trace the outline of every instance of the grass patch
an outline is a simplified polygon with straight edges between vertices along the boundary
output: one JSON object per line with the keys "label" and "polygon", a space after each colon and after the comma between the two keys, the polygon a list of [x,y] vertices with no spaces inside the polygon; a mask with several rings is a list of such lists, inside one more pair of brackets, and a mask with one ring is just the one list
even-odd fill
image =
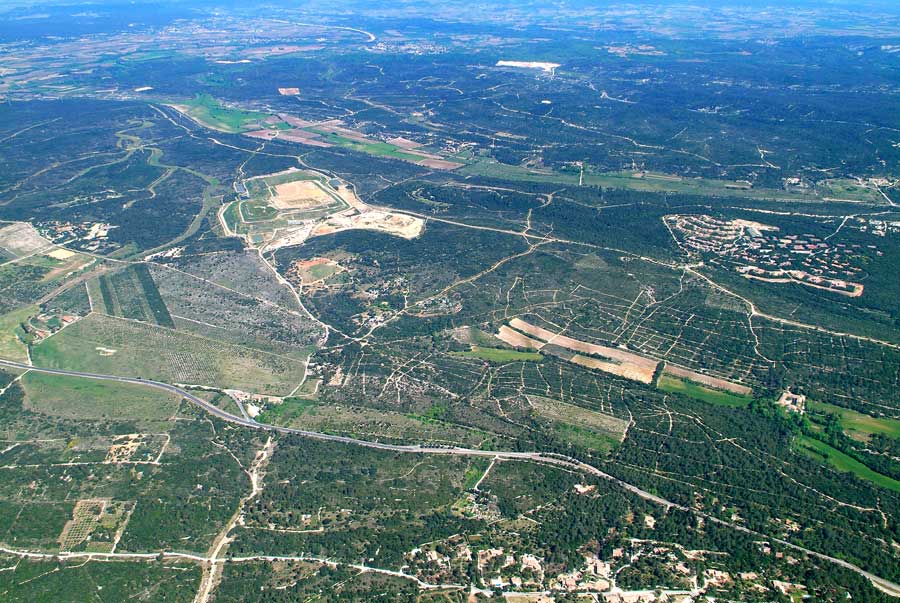
{"label": "grass patch", "polygon": [[851,473],[862,479],[895,492],[900,492],[900,482],[894,479],[876,472],[869,467],[823,442],[807,436],[798,436],[796,440],[802,452],[818,460],[826,462],[838,471]]}
{"label": "grass patch", "polygon": [[856,435],[858,439],[868,439],[868,436],[878,434],[893,438],[900,439],[900,420],[883,418],[878,418],[852,410],[822,402],[808,401],[807,406],[808,410],[826,413],[832,413],[838,415],[841,425],[851,436]]}
{"label": "grass patch", "polygon": [[491,461],[484,458],[473,458],[466,470],[464,476],[463,490],[472,490],[482,477],[489,466]]}
{"label": "grass patch", "polygon": [[241,222],[239,211],[239,202],[233,202],[227,206],[223,213],[223,219],[228,228],[233,232],[239,232],[239,226]]}
{"label": "grass patch", "polygon": [[42,414],[81,419],[158,420],[166,420],[176,412],[180,401],[179,397],[149,388],[135,385],[115,383],[91,379],[31,372],[20,379],[26,394],[25,404],[28,409]]}
{"label": "grass patch", "polygon": [[285,395],[295,387],[297,374],[302,374],[303,363],[292,358],[152,325],[92,314],[34,346],[31,354],[35,365],[103,374],[148,378],[165,382],[233,389],[272,395]]}
{"label": "grass patch", "polygon": [[[649,173],[637,178],[630,172],[596,173],[585,171],[583,185],[651,192],[663,192],[761,199],[810,200],[822,200],[823,196],[814,192],[807,193],[763,188],[746,188],[737,182],[703,178],[680,178],[662,174]],[[577,171],[569,172],[531,169],[523,166],[504,164],[492,159],[481,158],[460,169],[457,173],[520,181],[578,185],[580,176]],[[871,190],[857,187],[846,187],[838,189],[827,190],[830,196],[840,193],[843,198],[872,202]]]}
{"label": "grass patch", "polygon": [[27,347],[22,338],[26,336],[21,327],[21,323],[25,322],[32,316],[38,313],[38,307],[30,306],[0,316],[0,357],[7,360],[28,362],[28,352]]}
{"label": "grass patch", "polygon": [[542,355],[536,352],[524,352],[500,348],[490,348],[478,346],[473,346],[470,351],[460,352],[451,352],[451,355],[467,358],[476,358],[490,362],[503,363],[507,362],[528,361],[540,362],[543,358]]}
{"label": "grass patch", "polygon": [[197,96],[182,105],[190,117],[215,129],[233,133],[239,133],[261,127],[261,122],[270,117],[266,113],[229,108],[223,106],[212,96],[203,94]]}
{"label": "grass patch", "polygon": [[446,419],[449,409],[444,404],[434,404],[424,414],[408,413],[406,417],[425,423],[439,423]]}
{"label": "grass patch", "polygon": [[622,441],[629,421],[590,409],[539,396],[527,396],[532,408],[537,415],[552,422],[553,429],[562,439],[580,446],[604,452],[610,451]]}
{"label": "grass patch", "polygon": [[659,377],[658,388],[663,391],[671,393],[676,393],[697,399],[710,404],[735,408],[745,408],[752,399],[747,396],[742,396],[731,393],[705,387],[692,382],[676,378],[664,374]]}
{"label": "grass patch", "polygon": [[312,266],[306,271],[306,275],[304,275],[304,281],[308,275],[310,281],[316,281],[323,280],[335,274],[339,269],[339,267],[331,263],[321,264]]}
{"label": "grass patch", "polygon": [[313,129],[309,130],[321,135],[325,141],[332,144],[360,152],[383,157],[388,157],[413,162],[423,161],[424,157],[405,152],[399,147],[383,142],[362,142],[347,138],[334,133]]}
{"label": "grass patch", "polygon": [[241,203],[240,207],[242,219],[246,222],[257,221],[265,221],[275,219],[278,215],[278,210],[271,206],[266,202],[254,201]]}
{"label": "grass patch", "polygon": [[617,446],[620,442],[613,438],[601,433],[575,425],[564,423],[555,423],[554,430],[560,438],[577,446],[600,452],[607,453]]}
{"label": "grass patch", "polygon": [[258,418],[259,422],[281,425],[289,425],[291,421],[306,414],[315,414],[315,407],[318,405],[313,401],[306,398],[295,398],[287,398],[280,404],[273,405],[260,414]]}

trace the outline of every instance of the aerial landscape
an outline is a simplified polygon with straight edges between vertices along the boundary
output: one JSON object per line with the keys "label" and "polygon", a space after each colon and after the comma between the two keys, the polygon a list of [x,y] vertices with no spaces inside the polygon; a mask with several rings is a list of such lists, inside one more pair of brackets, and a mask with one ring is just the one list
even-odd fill
{"label": "aerial landscape", "polygon": [[574,603],[900,601],[900,4],[881,0],[668,0],[312,1],[304,2],[0,0],[0,602],[335,603]]}

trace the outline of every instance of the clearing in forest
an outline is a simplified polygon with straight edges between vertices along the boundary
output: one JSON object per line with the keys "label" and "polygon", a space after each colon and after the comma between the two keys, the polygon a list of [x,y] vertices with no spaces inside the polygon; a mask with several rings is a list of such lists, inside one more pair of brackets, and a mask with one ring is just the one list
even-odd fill
{"label": "clearing in forest", "polygon": [[307,286],[324,281],[334,275],[344,271],[345,269],[337,263],[330,259],[318,257],[307,260],[296,260],[287,271],[288,276],[300,281],[305,286]]}
{"label": "clearing in forest", "polygon": [[59,537],[60,551],[67,552],[84,550],[89,552],[108,553],[114,550],[121,536],[134,505],[132,502],[107,500],[109,499],[83,499],[78,501],[72,511],[72,517],[65,525]]}
{"label": "clearing in forest", "polygon": [[624,440],[629,422],[623,419],[582,407],[539,396],[526,396],[532,409],[537,415],[554,423],[559,434],[566,439],[589,447],[597,450],[608,451]]}
{"label": "clearing in forest", "polygon": [[663,374],[679,378],[686,379],[695,383],[708,386],[742,396],[750,395],[752,389],[746,386],[738,384],[719,378],[703,374],[678,366],[667,363]]}
{"label": "clearing in forest", "polygon": [[[648,384],[652,384],[660,360],[622,349],[581,341],[526,322],[518,318],[513,318],[508,325],[502,326],[496,336],[503,341],[515,347],[539,350],[552,346],[546,350],[552,350],[553,346],[578,353],[564,356],[567,361],[589,368],[600,370],[632,380]],[[752,391],[750,387],[705,374],[683,367],[667,363],[664,372],[670,386],[682,380],[695,385],[694,391],[709,388],[720,391],[707,390],[713,396],[722,394],[743,402],[745,397],[750,395]]]}
{"label": "clearing in forest", "polygon": [[[541,347],[549,344],[593,356],[599,356],[603,359],[593,358],[577,354],[570,358],[571,362],[648,384],[652,382],[658,361],[624,350],[585,342],[568,337],[559,333],[555,333],[516,318],[510,321],[509,326],[542,342]],[[513,339],[508,331],[504,336],[509,339]]]}

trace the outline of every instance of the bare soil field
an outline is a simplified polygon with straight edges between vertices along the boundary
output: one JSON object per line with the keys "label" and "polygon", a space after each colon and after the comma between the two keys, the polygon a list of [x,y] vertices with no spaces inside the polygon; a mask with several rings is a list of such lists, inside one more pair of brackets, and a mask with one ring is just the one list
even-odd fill
{"label": "bare soil field", "polygon": [[652,383],[654,373],[656,365],[655,362],[652,367],[633,363],[624,362],[620,364],[601,360],[577,354],[570,359],[570,362],[589,368],[596,369],[629,379],[647,384]]}
{"label": "bare soil field", "polygon": [[383,232],[408,239],[412,239],[418,237],[424,229],[424,221],[417,217],[377,210],[373,210],[353,215],[333,215],[314,229],[309,236],[319,236],[352,229],[358,229],[373,230]]}
{"label": "bare soil field", "polygon": [[286,130],[261,129],[244,133],[244,135],[255,139],[270,140],[279,139],[311,146],[326,148],[332,147],[333,145],[321,139],[320,135],[302,129],[297,128]]}
{"label": "bare soil field", "polygon": [[14,223],[0,228],[0,248],[2,248],[15,257],[21,257],[52,248],[53,244],[42,236],[31,224],[25,223]]}
{"label": "bare soil field", "polygon": [[626,362],[655,369],[658,360],[647,358],[631,352],[617,348],[588,343],[546,330],[516,318],[510,321],[510,326],[544,341],[572,350],[589,354],[602,356],[620,362]]}
{"label": "bare soil field", "polygon": [[428,158],[417,162],[417,164],[434,169],[447,170],[453,170],[464,166],[464,164],[437,158]]}
{"label": "bare soil field", "polygon": [[749,387],[727,381],[726,380],[706,375],[675,365],[667,364],[663,374],[685,379],[693,382],[741,395],[748,395],[753,391]]}
{"label": "bare soil field", "polygon": [[276,138],[278,136],[278,132],[275,130],[262,129],[260,130],[256,130],[244,133],[244,135],[254,138],[267,140]]}
{"label": "bare soil field", "polygon": [[421,144],[415,141],[409,140],[402,137],[395,137],[397,138],[392,138],[386,141],[387,143],[401,148],[407,150],[411,150],[422,146]]}
{"label": "bare soil field", "polygon": [[352,207],[363,212],[370,209],[370,207],[360,200],[354,189],[342,183],[336,190],[340,197]]}
{"label": "bare soil field", "polygon": [[503,324],[500,328],[496,336],[500,340],[515,347],[525,348],[539,350],[545,345],[545,343],[531,338]]}
{"label": "bare soil field", "polygon": [[566,349],[607,358],[610,362],[584,356],[576,355],[570,361],[580,365],[609,372],[630,379],[650,384],[658,364],[657,360],[648,358],[620,349],[584,342],[559,334],[554,333],[516,318],[510,321],[510,325],[516,329],[543,341]]}
{"label": "bare soil field", "polygon": [[275,186],[275,194],[271,200],[271,205],[279,210],[308,209],[314,209],[334,203],[334,198],[315,181],[303,180],[288,182]]}
{"label": "bare soil field", "polygon": [[[509,323],[512,328],[502,326],[497,337],[513,346],[540,349],[548,344],[594,356],[600,356],[608,360],[576,354],[569,361],[588,368],[602,370],[629,379],[648,384],[652,383],[659,360],[616,348],[583,342],[542,328],[516,318]],[[719,378],[703,374],[680,366],[668,364],[665,369],[666,374],[725,391],[741,395],[751,394],[751,388]],[[535,338],[528,337],[522,333],[527,333]]]}
{"label": "bare soil field", "polygon": [[311,146],[325,148],[329,148],[335,146],[325,141],[317,134],[300,129],[292,129],[279,132],[278,138]]}
{"label": "bare soil field", "polygon": [[309,52],[321,50],[325,47],[317,44],[309,45],[275,45],[248,49],[243,52],[242,56],[259,59],[263,59],[267,57],[284,55],[302,52]]}
{"label": "bare soil field", "polygon": [[55,249],[46,254],[50,258],[63,261],[68,259],[76,255],[74,252],[64,249],[58,248],[60,249]]}

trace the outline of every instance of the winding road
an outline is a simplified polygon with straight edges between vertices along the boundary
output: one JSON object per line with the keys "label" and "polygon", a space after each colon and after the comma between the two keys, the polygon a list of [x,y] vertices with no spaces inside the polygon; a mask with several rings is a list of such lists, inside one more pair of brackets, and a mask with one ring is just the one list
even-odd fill
{"label": "winding road", "polygon": [[268,424],[229,413],[177,386],[158,381],[61,369],[36,367],[28,364],[0,359],[0,367],[57,375],[107,381],[148,387],[177,395],[222,420],[248,428],[299,436],[317,440],[335,442],[394,452],[488,457],[494,459],[529,461],[589,474],[607,480],[641,498],[670,509],[692,512],[713,522],[756,537],[762,538],[822,560],[830,562],[865,577],[879,590],[891,596],[900,598],[900,585],[873,574],[853,564],[753,530],[669,501],[610,475],[593,466],[573,458],[552,453],[530,452],[495,451],[446,446],[412,445],[395,445]]}

